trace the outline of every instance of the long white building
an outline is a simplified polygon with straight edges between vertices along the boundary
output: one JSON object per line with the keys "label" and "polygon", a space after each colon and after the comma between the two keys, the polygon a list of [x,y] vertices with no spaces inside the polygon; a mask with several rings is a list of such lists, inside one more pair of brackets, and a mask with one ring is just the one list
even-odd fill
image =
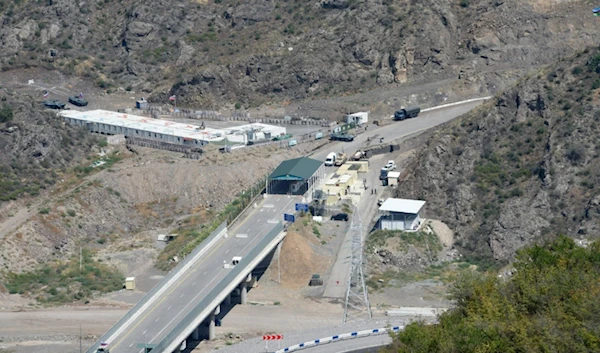
{"label": "long white building", "polygon": [[236,143],[246,143],[250,140],[265,138],[270,139],[276,136],[285,135],[286,131],[285,127],[263,124],[251,124],[222,129],[202,128],[200,126],[169,121],[104,110],[81,111],[71,110],[64,110],[59,113],[67,123],[84,127],[92,132],[110,135],[122,134],[127,137],[136,137],[185,145],[204,145],[210,142],[216,142],[226,140]]}

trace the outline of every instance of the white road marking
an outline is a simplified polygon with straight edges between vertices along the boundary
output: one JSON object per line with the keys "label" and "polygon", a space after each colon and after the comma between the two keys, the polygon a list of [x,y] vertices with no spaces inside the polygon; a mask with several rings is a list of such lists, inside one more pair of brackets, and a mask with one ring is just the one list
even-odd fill
{"label": "white road marking", "polygon": [[145,335],[147,331],[148,330],[144,330],[143,333],[143,335]]}
{"label": "white road marking", "polygon": [[160,317],[156,319],[155,322],[158,322],[160,318]]}
{"label": "white road marking", "polygon": [[208,272],[206,271],[202,274],[204,275]]}
{"label": "white road marking", "polygon": [[[151,339],[148,343],[152,343],[155,339],[161,335],[163,331],[167,329],[181,314],[182,312],[186,311],[189,306],[204,292],[209,289],[212,283],[220,277],[220,271],[195,297],[191,300],[187,302],[186,306],[179,311],[176,315],[174,315],[170,322],[163,326],[160,332],[157,333],[155,337]],[[269,225],[265,225],[258,231],[256,235],[239,253],[243,255],[246,249],[258,240],[263,239],[258,235],[263,235],[264,231],[270,227]],[[289,209],[291,210],[290,205],[294,200],[293,198],[289,198],[291,199],[281,208],[282,212]],[[143,353],[143,350],[140,350],[140,353]],[[274,222],[278,223],[279,221]],[[171,308],[170,306],[168,310]],[[206,274],[206,272],[203,273]]]}
{"label": "white road marking", "polygon": [[170,310],[172,306],[170,306],[169,305],[168,310]]}
{"label": "white road marking", "polygon": [[131,347],[132,347],[134,343],[132,343],[128,346]]}
{"label": "white road marking", "polygon": [[225,252],[226,255],[228,253],[230,249],[227,249]]}
{"label": "white road marking", "polygon": [[195,282],[191,285],[194,286],[195,286],[197,282]]}
{"label": "white road marking", "polygon": [[181,299],[185,294],[186,293],[182,293],[180,296]]}

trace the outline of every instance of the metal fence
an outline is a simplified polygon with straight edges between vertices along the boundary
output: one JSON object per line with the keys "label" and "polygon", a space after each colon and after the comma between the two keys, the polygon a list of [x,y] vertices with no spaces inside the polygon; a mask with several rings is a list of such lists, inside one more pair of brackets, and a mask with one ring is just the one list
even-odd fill
{"label": "metal fence", "polygon": [[210,293],[203,298],[176,327],[160,341],[157,346],[153,348],[153,352],[159,353],[163,352],[179,338],[187,328],[191,332],[190,327],[195,330],[196,323],[203,312],[207,314],[214,309],[215,305],[214,301],[221,294],[225,292],[232,283],[238,282],[238,277],[245,277],[244,273],[250,265],[253,260],[257,258],[260,253],[272,242],[283,229],[283,225],[281,221],[245,256],[243,256],[239,263],[226,275]]}
{"label": "metal fence", "polygon": [[100,345],[101,342],[105,342],[109,338],[124,324],[134,315],[140,311],[147,302],[181,270],[201,251],[214,241],[227,226],[227,221],[225,221],[204,240],[200,246],[199,246],[170,272],[154,287],[131,309],[106,333],[91,347],[85,353],[94,353]]}
{"label": "metal fence", "polygon": [[273,118],[269,117],[261,118],[252,118],[249,113],[237,111],[231,112],[226,115],[216,111],[207,111],[184,108],[178,108],[174,111],[170,106],[169,108],[161,106],[152,106],[148,105],[144,110],[145,113],[154,117],[158,117],[160,115],[166,115],[174,117],[203,120],[228,121],[246,121],[250,123],[280,124],[291,125],[307,125],[330,126],[335,123],[327,120],[316,118],[288,118]]}

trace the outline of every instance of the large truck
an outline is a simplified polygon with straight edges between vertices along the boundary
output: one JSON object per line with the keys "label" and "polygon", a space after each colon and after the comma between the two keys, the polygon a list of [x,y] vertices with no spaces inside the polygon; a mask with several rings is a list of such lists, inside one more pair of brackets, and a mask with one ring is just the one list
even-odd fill
{"label": "large truck", "polygon": [[335,166],[340,166],[345,163],[348,159],[347,155],[344,153],[338,153],[336,156],[334,163]]}
{"label": "large truck", "polygon": [[405,108],[398,110],[394,113],[394,120],[399,121],[411,118],[416,118],[420,111],[420,107],[408,107],[410,108]]}

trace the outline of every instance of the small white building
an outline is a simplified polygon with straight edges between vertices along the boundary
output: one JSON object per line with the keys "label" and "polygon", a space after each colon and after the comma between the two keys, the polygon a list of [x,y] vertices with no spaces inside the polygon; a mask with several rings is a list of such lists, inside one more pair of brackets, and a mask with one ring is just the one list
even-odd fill
{"label": "small white building", "polygon": [[393,186],[397,185],[400,177],[400,172],[388,172],[387,178],[388,180],[388,186]]}
{"label": "small white building", "polygon": [[359,112],[355,113],[346,115],[344,119],[345,123],[354,123],[357,125],[363,125],[368,123],[368,120],[369,112]]}
{"label": "small white building", "polygon": [[379,222],[379,228],[383,230],[392,230],[413,231],[418,230],[422,222],[421,212],[426,202],[421,200],[402,199],[392,198],[388,198],[379,208],[380,219]]}

